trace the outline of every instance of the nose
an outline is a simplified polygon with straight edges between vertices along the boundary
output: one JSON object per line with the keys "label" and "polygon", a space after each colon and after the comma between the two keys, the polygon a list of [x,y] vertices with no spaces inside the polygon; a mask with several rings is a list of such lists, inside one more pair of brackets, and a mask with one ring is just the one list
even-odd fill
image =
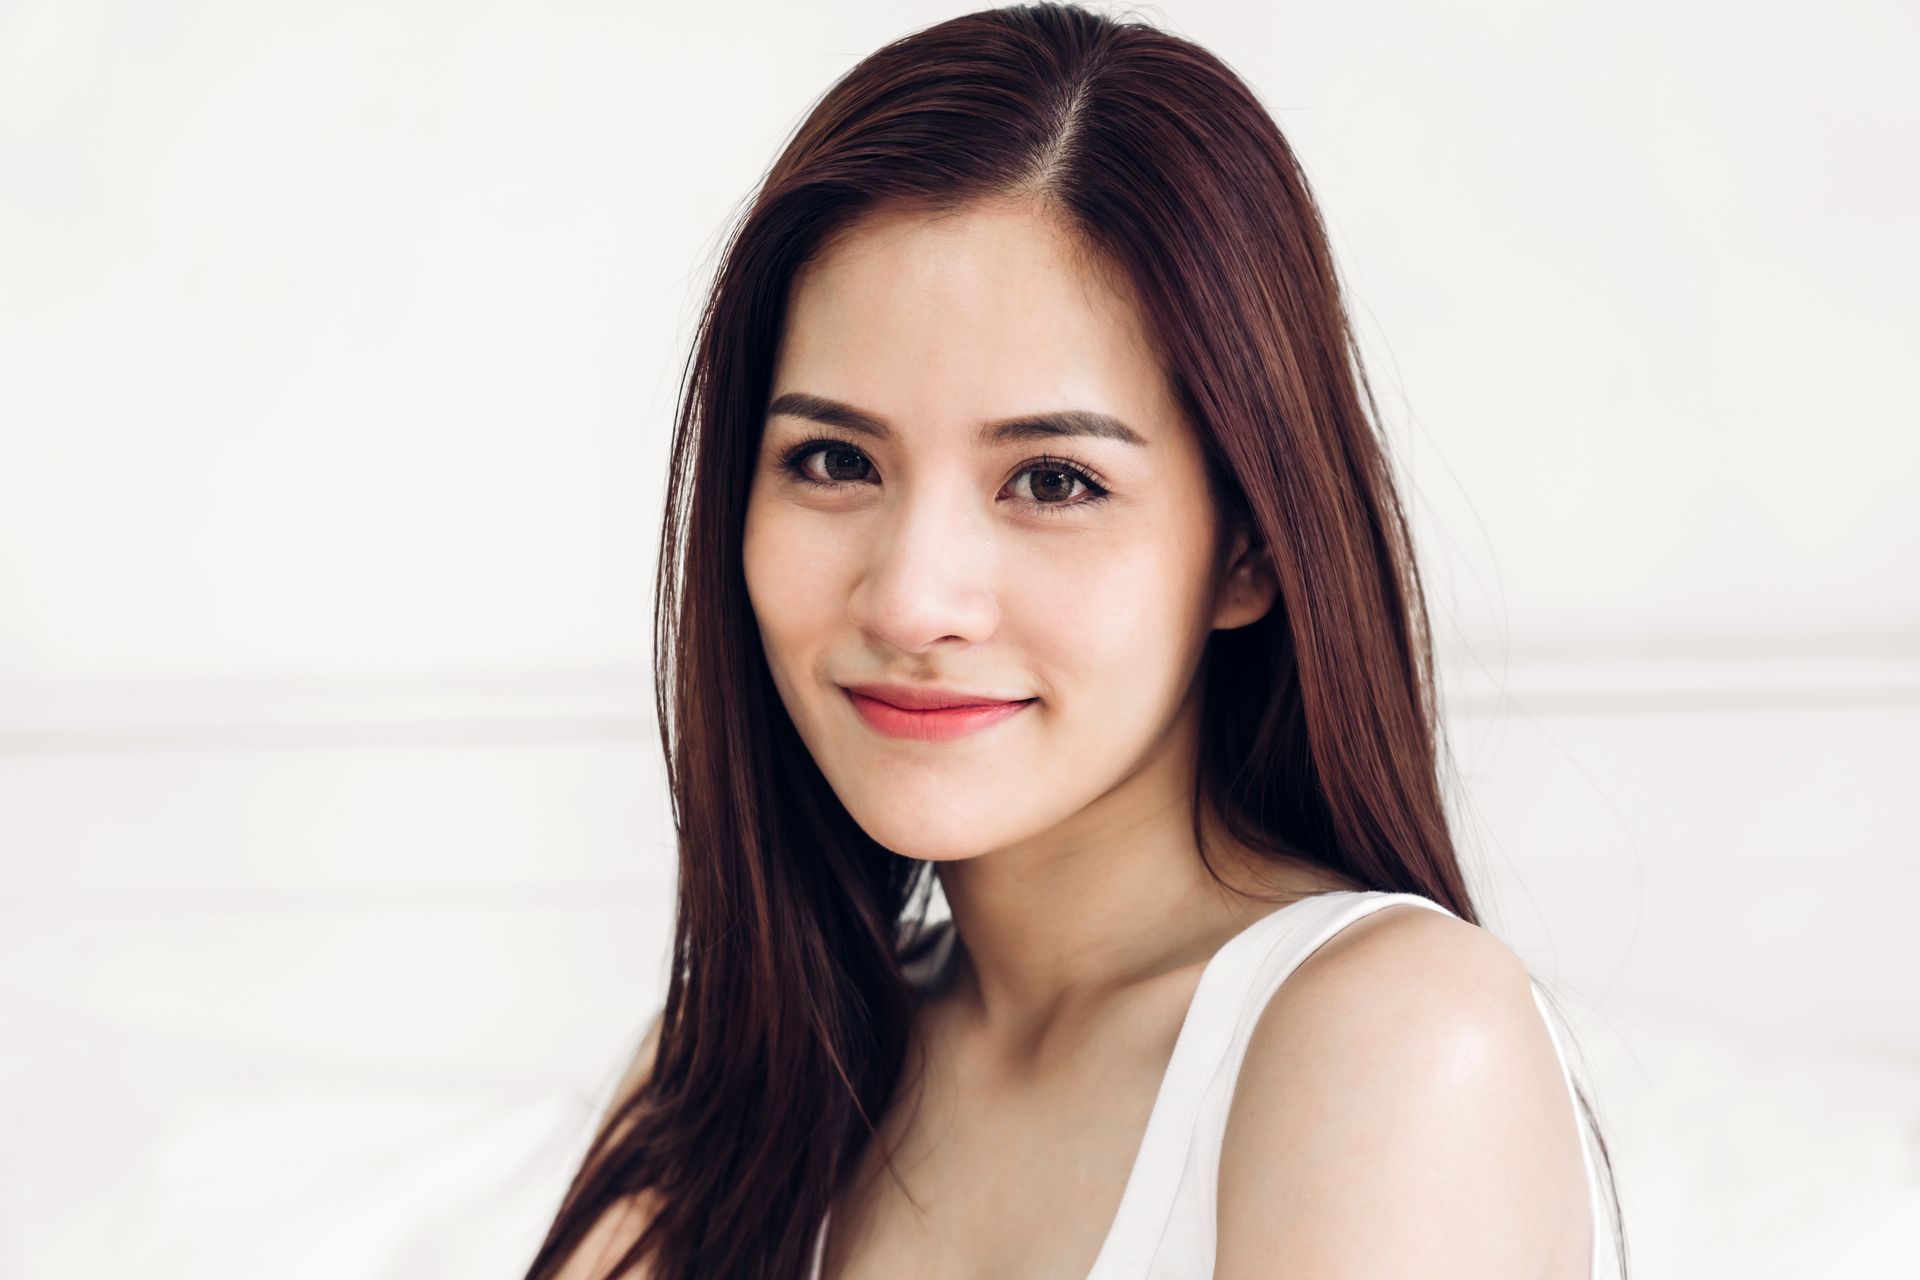
{"label": "nose", "polygon": [[919,652],[944,641],[958,641],[968,646],[985,642],[998,626],[999,609],[994,582],[997,548],[991,529],[991,513],[979,510],[977,497],[955,483],[891,503],[881,517],[867,525],[866,567],[849,600],[851,620],[879,643],[902,652]]}

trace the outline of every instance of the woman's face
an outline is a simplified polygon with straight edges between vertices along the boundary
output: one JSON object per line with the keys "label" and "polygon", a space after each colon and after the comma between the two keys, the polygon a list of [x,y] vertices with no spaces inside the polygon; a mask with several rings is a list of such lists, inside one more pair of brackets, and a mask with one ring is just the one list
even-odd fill
{"label": "woman's face", "polygon": [[[867,221],[795,279],[772,381],[771,405],[753,474],[745,526],[744,573],[767,661],[787,711],[825,777],[856,821],[878,842],[904,856],[943,861],[1072,837],[1076,822],[1111,832],[1135,815],[1185,805],[1185,786],[1194,739],[1197,668],[1210,630],[1250,624],[1273,604],[1273,582],[1239,534],[1222,546],[1197,436],[1176,405],[1128,288],[1079,262],[1062,230],[1022,208],[995,205],[941,218],[893,212]],[[844,686],[876,683],[935,687],[1030,702],[980,729],[936,740],[931,723],[855,700]],[[1100,434],[992,428],[1034,415],[1099,414]]]}

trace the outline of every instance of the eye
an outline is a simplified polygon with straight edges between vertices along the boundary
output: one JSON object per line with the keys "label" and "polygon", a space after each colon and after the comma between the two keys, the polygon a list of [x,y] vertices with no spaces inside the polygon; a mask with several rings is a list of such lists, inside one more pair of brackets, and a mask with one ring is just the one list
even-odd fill
{"label": "eye", "polygon": [[[855,468],[862,464],[870,465],[858,448],[838,441],[826,440],[813,440],[788,453],[784,460],[787,470],[807,483],[834,487],[843,482],[857,482],[858,476],[837,476],[830,474],[836,466]],[[829,477],[822,479],[810,474],[804,466],[804,460],[815,454],[823,454],[828,460]]]}
{"label": "eye", "polygon": [[[1090,467],[1061,458],[1045,456],[1026,461],[1015,475],[1016,484],[1021,477],[1035,477],[1028,486],[1029,492],[1041,496],[1015,499],[1027,508],[1049,515],[1061,514],[1105,500],[1110,492]],[[846,441],[816,437],[789,450],[782,458],[783,469],[804,484],[828,490],[862,483],[871,464],[860,448]],[[820,455],[828,475],[824,478],[808,470],[807,459]],[[1072,497],[1076,483],[1084,491],[1080,497]]]}
{"label": "eye", "polygon": [[[1062,460],[1042,458],[1025,467],[1015,478],[1016,482],[1023,477],[1033,477],[1028,486],[1029,492],[1058,500],[1031,500],[1033,505],[1057,509],[1063,506],[1077,506],[1087,502],[1097,501],[1107,495],[1085,473]],[[1082,486],[1088,496],[1083,499],[1073,499],[1073,491],[1076,484]]]}

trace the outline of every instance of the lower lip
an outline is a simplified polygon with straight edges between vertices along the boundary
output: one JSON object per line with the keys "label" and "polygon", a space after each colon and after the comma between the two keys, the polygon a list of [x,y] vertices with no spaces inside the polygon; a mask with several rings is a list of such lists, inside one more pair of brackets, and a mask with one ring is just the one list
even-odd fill
{"label": "lower lip", "polygon": [[863,719],[876,730],[895,738],[931,742],[950,741],[976,732],[1007,719],[1027,707],[1034,700],[929,710],[907,710],[847,689],[847,696]]}

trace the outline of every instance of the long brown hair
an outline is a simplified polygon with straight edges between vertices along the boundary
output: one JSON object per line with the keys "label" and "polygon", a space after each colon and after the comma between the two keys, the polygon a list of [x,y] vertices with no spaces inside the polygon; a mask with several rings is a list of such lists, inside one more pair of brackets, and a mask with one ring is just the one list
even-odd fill
{"label": "long brown hair", "polygon": [[1194,834],[1206,861],[1199,806],[1207,802],[1242,842],[1378,890],[1422,894],[1477,925],[1447,823],[1427,612],[1409,537],[1317,206],[1286,140],[1247,84],[1207,50],[1149,25],[1055,3],[986,10],[942,22],[881,47],[833,84],[792,135],[727,244],[702,318],[677,415],[658,575],[655,645],[658,709],[680,851],[674,953],[651,1077],[605,1118],[527,1275],[550,1278],[603,1214],[645,1191],[658,1212],[608,1276],[645,1257],[657,1278],[804,1277],[821,1218],[897,1093],[918,993],[903,973],[900,946],[925,915],[933,864],[893,854],[856,825],[819,772],[782,705],[763,655],[742,572],[743,521],[790,284],[796,272],[871,212],[905,206],[940,212],[1011,197],[1063,218],[1092,257],[1125,271],[1152,327],[1177,400],[1200,434],[1221,520],[1240,522],[1271,555],[1279,603],[1257,624],[1211,634],[1203,664],[1204,728],[1195,793]]}

